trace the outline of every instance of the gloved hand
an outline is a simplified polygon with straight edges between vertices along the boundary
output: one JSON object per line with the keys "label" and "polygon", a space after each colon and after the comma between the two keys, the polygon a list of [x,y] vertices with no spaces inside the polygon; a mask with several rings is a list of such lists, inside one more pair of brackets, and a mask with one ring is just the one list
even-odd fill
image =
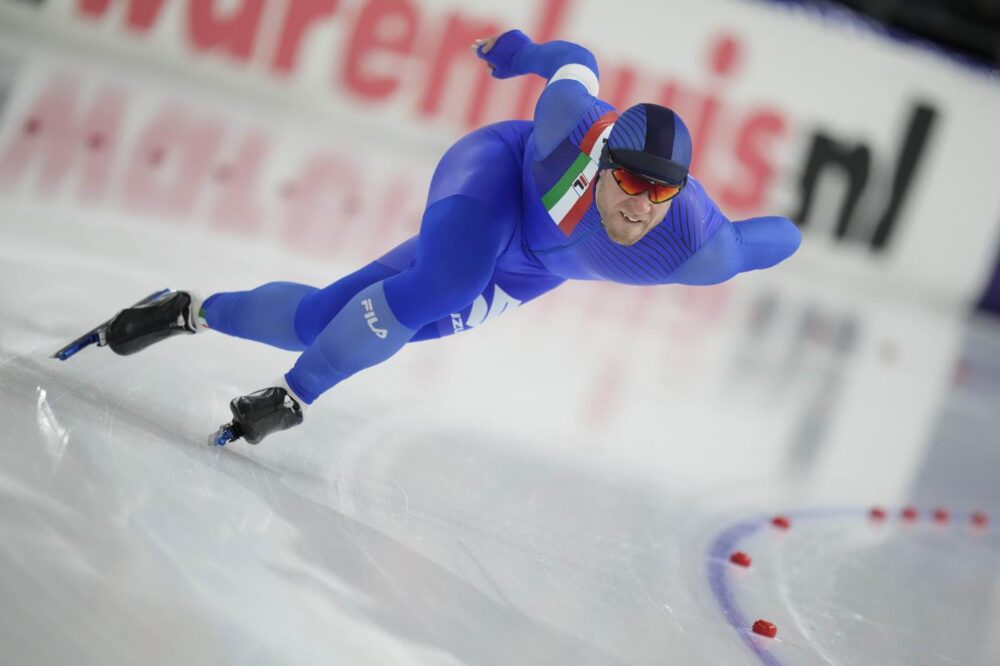
{"label": "gloved hand", "polygon": [[498,36],[477,40],[472,46],[478,57],[487,62],[494,77],[500,79],[510,78],[526,73],[515,67],[515,59],[525,45],[532,44],[531,39],[520,30],[511,30]]}

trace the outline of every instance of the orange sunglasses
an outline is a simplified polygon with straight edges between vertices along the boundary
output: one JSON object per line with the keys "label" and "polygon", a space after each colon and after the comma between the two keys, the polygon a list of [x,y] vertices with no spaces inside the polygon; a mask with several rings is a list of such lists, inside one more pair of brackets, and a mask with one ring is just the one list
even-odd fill
{"label": "orange sunglasses", "polygon": [[651,202],[656,204],[663,203],[677,196],[686,184],[686,180],[679,184],[666,184],[654,182],[641,177],[624,168],[619,167],[611,170],[614,179],[622,191],[630,195],[636,195],[647,192]]}

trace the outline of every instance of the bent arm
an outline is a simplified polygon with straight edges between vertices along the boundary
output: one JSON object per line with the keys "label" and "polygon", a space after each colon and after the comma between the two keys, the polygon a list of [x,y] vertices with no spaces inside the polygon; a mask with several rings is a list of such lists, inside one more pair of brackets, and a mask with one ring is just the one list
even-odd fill
{"label": "bent arm", "polygon": [[491,49],[484,53],[481,45],[476,53],[493,66],[493,76],[500,79],[527,74],[535,74],[547,79],[548,83],[536,104],[534,116],[536,158],[543,159],[569,134],[588,110],[596,103],[599,86],[599,75],[596,59],[586,48],[570,42],[556,41],[536,45],[522,32],[515,30],[502,34]]}
{"label": "bent arm", "polygon": [[[529,37],[519,30],[511,30],[499,36],[493,46],[487,52],[485,43],[476,48],[478,56],[493,66],[492,76],[502,79],[528,74],[536,74],[551,81],[562,70],[570,72],[579,70],[584,79],[592,79],[595,88],[598,75],[597,63],[593,55],[586,49],[574,43],[563,41],[554,41],[541,44],[534,44]],[[563,78],[569,78],[570,74],[565,74]]]}
{"label": "bent arm", "polygon": [[721,283],[742,272],[768,268],[791,256],[801,244],[801,235],[795,224],[783,217],[760,217],[738,222],[725,222],[709,240],[671,274],[668,283],[692,285],[709,285]]}

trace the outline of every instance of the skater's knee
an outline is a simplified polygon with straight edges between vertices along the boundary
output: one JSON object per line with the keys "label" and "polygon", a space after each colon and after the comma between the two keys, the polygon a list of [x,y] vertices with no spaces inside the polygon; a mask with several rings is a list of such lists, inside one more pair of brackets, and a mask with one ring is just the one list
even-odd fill
{"label": "skater's knee", "polygon": [[310,346],[332,317],[325,315],[322,300],[322,291],[314,288],[311,292],[304,294],[299,301],[294,313],[293,322],[295,333],[304,345]]}
{"label": "skater's knee", "polygon": [[378,262],[372,262],[362,268],[337,280],[323,289],[313,290],[301,299],[295,317],[295,326],[297,334],[304,344],[311,345],[322,331],[351,299],[359,292],[373,284],[398,273],[398,270]]}

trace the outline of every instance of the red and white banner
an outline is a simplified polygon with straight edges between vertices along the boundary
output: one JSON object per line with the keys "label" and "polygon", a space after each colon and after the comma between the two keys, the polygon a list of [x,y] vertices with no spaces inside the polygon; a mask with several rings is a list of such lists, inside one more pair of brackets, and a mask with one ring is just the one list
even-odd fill
{"label": "red and white banner", "polygon": [[[1000,149],[1000,89],[997,78],[960,65],[933,52],[771,4],[733,1],[601,3],[590,0],[458,3],[453,0],[76,0],[69,2],[0,1],[3,37],[20,65],[0,129],[0,196],[50,207],[75,179],[73,206],[108,206],[186,220],[208,218],[212,225],[252,235],[269,224],[313,251],[334,235],[389,225],[393,240],[415,230],[424,185],[440,152],[465,130],[498,119],[529,116],[541,83],[536,78],[494,82],[467,49],[472,39],[519,26],[539,41],[560,38],[578,41],[595,52],[601,67],[601,96],[620,107],[642,100],[668,104],[684,115],[695,137],[694,172],[733,220],[767,212],[797,218],[807,237],[798,258],[866,289],[911,289],[956,303],[975,298],[990,271],[998,241]],[[56,47],[36,56],[18,35],[41,36]]]}

